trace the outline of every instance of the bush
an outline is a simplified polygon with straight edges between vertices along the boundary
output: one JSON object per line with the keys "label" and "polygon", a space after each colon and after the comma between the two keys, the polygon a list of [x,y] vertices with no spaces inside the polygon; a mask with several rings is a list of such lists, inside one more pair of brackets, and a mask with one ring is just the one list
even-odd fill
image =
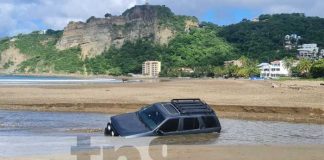
{"label": "bush", "polygon": [[313,64],[310,70],[310,72],[313,78],[323,78],[324,76],[324,59],[322,59],[318,61]]}
{"label": "bush", "polygon": [[4,69],[8,69],[10,66],[14,65],[14,62],[10,60],[4,64],[3,67]]}
{"label": "bush", "polygon": [[7,49],[9,48],[9,39],[3,39],[5,40],[1,40],[0,43],[0,61],[1,59],[1,53]]}
{"label": "bush", "polygon": [[106,59],[102,56],[97,56],[99,57],[88,59],[90,58],[86,58],[85,62],[87,71],[88,73],[92,73],[96,75],[103,74],[107,74],[107,71],[111,68],[107,59]]}

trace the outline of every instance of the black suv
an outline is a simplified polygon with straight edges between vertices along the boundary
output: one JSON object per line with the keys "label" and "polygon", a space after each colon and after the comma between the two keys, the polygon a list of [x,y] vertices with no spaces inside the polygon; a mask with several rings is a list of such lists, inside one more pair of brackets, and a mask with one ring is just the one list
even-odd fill
{"label": "black suv", "polygon": [[199,99],[174,99],[170,102],[166,102],[156,103],[143,108],[135,113],[129,113],[115,116],[111,117],[111,122],[108,123],[105,129],[105,135],[128,137],[126,138],[149,136],[160,136],[169,135],[190,134],[218,132],[222,131],[221,130],[221,126],[219,121],[214,111],[204,102]]}

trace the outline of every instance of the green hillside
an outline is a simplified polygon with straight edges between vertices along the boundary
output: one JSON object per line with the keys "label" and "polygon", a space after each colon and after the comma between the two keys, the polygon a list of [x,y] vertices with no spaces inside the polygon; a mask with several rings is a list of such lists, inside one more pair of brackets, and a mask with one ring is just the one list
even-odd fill
{"label": "green hillside", "polygon": [[195,69],[199,68],[208,67],[212,68],[216,66],[223,65],[224,60],[228,60],[234,58],[236,54],[233,54],[233,47],[222,39],[217,36],[218,29],[214,25],[210,25],[203,28],[195,29],[187,33],[180,33],[166,46],[162,46],[146,40],[139,40],[135,42],[127,42],[119,49],[113,47],[109,50],[103,53],[104,54],[93,59],[87,59],[86,62],[87,70],[95,74],[113,74],[141,73],[142,63],[147,60],[158,60],[163,62],[162,70],[165,75],[172,75],[178,68],[185,67],[190,67]]}
{"label": "green hillside", "polygon": [[223,27],[219,34],[220,36],[224,38],[230,43],[232,43],[239,53],[245,55],[250,58],[257,59],[260,61],[269,61],[282,58],[286,56],[296,56],[296,49],[289,52],[284,50],[283,44],[285,35],[297,34],[302,37],[300,44],[305,43],[317,43],[320,47],[324,48],[324,19],[316,17],[307,17],[303,14],[295,13],[297,14],[286,14],[264,15],[259,16],[259,22],[255,22],[247,20],[244,20],[240,23],[227,26]]}
{"label": "green hillside", "polygon": [[83,72],[83,62],[80,57],[81,52],[79,48],[74,48],[62,51],[57,50],[55,46],[56,43],[60,37],[63,31],[51,31],[46,34],[39,34],[35,32],[27,35],[20,35],[16,37],[18,39],[14,42],[14,46],[20,50],[20,52],[28,56],[30,58],[19,65],[17,71],[20,72],[43,73],[53,72],[62,73],[72,73]]}
{"label": "green hillside", "polygon": [[[186,67],[191,68],[196,72],[188,76],[203,76],[227,73],[231,75],[233,68],[227,70],[222,68],[224,61],[242,58],[251,63],[248,68],[241,68],[239,75],[245,75],[249,77],[250,73],[257,74],[253,65],[263,61],[268,62],[272,60],[281,59],[285,57],[295,57],[296,53],[296,49],[288,51],[284,49],[284,39],[285,35],[296,34],[302,37],[299,44],[306,43],[317,43],[320,47],[324,48],[324,19],[316,17],[307,17],[303,14],[287,14],[261,15],[258,22],[253,22],[248,20],[244,20],[240,23],[221,27],[211,23],[201,23],[201,27],[188,31],[184,31],[185,24],[184,21],[190,17],[182,16],[176,16],[166,7],[161,7],[159,12],[160,22],[161,26],[166,25],[174,28],[178,31],[175,37],[166,45],[155,44],[151,39],[140,39],[132,42],[128,41],[120,48],[112,47],[97,57],[81,59],[81,51],[78,47],[61,51],[57,49],[55,45],[61,37],[63,32],[50,30],[45,34],[41,34],[34,32],[30,34],[15,36],[16,41],[12,42],[7,39],[0,40],[0,53],[7,49],[12,45],[19,49],[24,54],[28,56],[28,59],[19,65],[16,71],[26,73],[62,73],[101,74],[120,75],[130,73],[141,73],[141,66],[144,61],[149,60],[157,60],[162,61],[162,75],[169,76],[177,76],[184,73],[179,73],[179,69]],[[314,66],[314,71],[320,77],[322,63],[316,63]],[[194,17],[191,18],[196,21]]]}

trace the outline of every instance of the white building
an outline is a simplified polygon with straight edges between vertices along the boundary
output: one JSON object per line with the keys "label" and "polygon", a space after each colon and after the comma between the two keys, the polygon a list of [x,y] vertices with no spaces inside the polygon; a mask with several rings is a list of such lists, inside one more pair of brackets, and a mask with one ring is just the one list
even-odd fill
{"label": "white building", "polygon": [[317,47],[317,44],[304,44],[301,46],[302,47],[298,49],[298,58],[302,58],[315,59],[318,57],[319,49],[319,47]]}
{"label": "white building", "polygon": [[255,22],[259,22],[260,21],[258,17],[256,18],[254,18],[250,21]]}
{"label": "white building", "polygon": [[266,63],[262,63],[259,65],[258,66],[261,71],[260,76],[262,78],[275,78],[289,76],[289,70],[284,66],[284,62],[282,60],[280,61],[275,61],[270,63],[272,64]]}
{"label": "white building", "polygon": [[291,50],[295,48],[297,48],[299,42],[302,38],[303,37],[296,35],[298,34],[293,34],[289,35],[286,35],[284,39],[285,41],[284,46],[286,50]]}
{"label": "white building", "polygon": [[324,50],[323,48],[320,52],[319,58],[324,58]]}
{"label": "white building", "polygon": [[14,42],[18,40],[17,38],[12,38],[11,37],[10,42]]}
{"label": "white building", "polygon": [[37,32],[39,33],[37,34],[45,35],[47,32],[47,30],[42,30]]}
{"label": "white building", "polygon": [[147,61],[143,63],[142,68],[142,73],[144,76],[153,77],[159,77],[159,75],[161,71],[161,62],[157,61]]}

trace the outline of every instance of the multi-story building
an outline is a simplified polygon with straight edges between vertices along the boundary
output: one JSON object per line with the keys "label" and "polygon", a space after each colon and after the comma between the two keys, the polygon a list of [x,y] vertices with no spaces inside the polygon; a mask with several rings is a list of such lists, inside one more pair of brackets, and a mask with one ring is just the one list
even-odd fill
{"label": "multi-story building", "polygon": [[262,78],[275,78],[289,76],[289,69],[287,69],[284,65],[284,64],[282,60],[280,61],[275,61],[270,63],[272,64],[266,63],[262,63],[259,65],[258,66],[261,71],[260,76]]}
{"label": "multi-story building", "polygon": [[144,76],[153,77],[159,77],[159,75],[161,71],[161,62],[157,61],[147,61],[143,63],[142,68],[142,73]]}
{"label": "multi-story building", "polygon": [[301,59],[302,58],[312,59],[316,59],[318,58],[319,48],[318,46],[317,48],[317,44],[304,44],[301,46],[302,47],[298,49],[298,53],[297,57]]}

